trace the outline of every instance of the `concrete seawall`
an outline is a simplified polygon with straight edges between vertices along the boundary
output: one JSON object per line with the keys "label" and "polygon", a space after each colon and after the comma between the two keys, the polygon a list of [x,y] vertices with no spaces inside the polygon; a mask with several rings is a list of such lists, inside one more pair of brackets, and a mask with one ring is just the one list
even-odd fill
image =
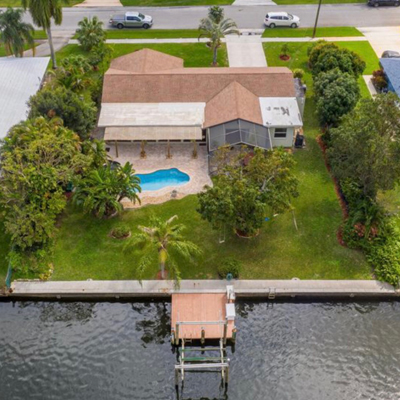
{"label": "concrete seawall", "polygon": [[400,291],[388,284],[373,280],[236,280],[229,282],[222,280],[182,280],[179,289],[175,288],[173,281],[166,281],[146,280],[141,283],[137,281],[52,281],[45,282],[37,281],[13,281],[11,288],[11,292],[7,294],[7,298],[78,299],[102,299],[107,300],[129,298],[169,298],[173,292],[186,293],[220,293],[226,291],[226,285],[233,285],[237,297],[252,297],[262,299],[287,298],[293,297],[300,298],[374,298],[393,298],[400,297]]}

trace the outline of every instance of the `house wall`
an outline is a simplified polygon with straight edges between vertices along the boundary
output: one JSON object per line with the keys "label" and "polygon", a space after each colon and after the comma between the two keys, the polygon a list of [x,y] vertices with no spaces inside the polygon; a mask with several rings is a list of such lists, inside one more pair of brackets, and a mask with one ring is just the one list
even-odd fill
{"label": "house wall", "polygon": [[[274,137],[275,133],[275,129],[279,127],[270,127],[269,129],[270,131],[271,139],[273,147],[277,147],[281,146],[286,147],[293,147],[295,127],[286,127],[287,130],[287,133],[285,138],[276,138]],[[285,128],[285,127],[281,127],[281,128]]]}

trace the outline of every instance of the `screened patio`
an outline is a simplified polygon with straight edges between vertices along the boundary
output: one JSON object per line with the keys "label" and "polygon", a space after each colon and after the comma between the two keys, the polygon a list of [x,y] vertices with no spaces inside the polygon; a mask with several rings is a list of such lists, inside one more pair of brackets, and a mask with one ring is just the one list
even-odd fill
{"label": "screened patio", "polygon": [[271,149],[272,147],[270,133],[267,127],[239,119],[211,127],[207,129],[208,143],[208,149],[210,153],[216,150],[221,146],[228,145],[245,144],[250,146],[259,147],[266,149]]}

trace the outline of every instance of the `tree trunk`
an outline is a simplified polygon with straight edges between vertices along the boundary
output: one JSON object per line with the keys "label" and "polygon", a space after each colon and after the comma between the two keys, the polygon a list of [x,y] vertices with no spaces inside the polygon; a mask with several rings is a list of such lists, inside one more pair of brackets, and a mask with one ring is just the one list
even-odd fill
{"label": "tree trunk", "polygon": [[48,27],[46,30],[48,38],[49,46],[50,46],[51,58],[53,66],[53,69],[57,69],[57,65],[56,60],[53,43],[52,38],[51,27]]}
{"label": "tree trunk", "polygon": [[161,274],[161,279],[165,279],[165,262],[161,262],[160,264]]}
{"label": "tree trunk", "polygon": [[215,46],[213,50],[213,66],[216,66],[217,64],[217,49],[219,49]]}

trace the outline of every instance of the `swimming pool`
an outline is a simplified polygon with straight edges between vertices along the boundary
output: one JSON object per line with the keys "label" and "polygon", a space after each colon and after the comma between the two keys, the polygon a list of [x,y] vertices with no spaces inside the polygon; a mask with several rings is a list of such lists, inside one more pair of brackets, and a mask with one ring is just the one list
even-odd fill
{"label": "swimming pool", "polygon": [[176,168],[171,168],[173,169],[158,170],[148,174],[137,174],[141,181],[141,185],[142,191],[153,191],[161,189],[165,187],[172,186],[179,186],[189,182],[190,178],[187,174],[183,172]]}

